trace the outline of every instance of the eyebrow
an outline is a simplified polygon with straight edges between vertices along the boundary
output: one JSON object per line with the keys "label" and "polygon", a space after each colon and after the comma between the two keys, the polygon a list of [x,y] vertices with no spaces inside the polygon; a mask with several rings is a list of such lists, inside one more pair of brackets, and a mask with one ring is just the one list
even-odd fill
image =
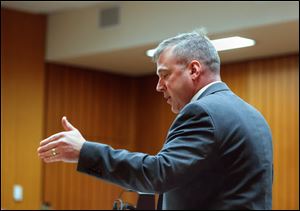
{"label": "eyebrow", "polygon": [[169,71],[169,69],[165,68],[159,68],[156,73],[158,75],[162,74],[161,73]]}

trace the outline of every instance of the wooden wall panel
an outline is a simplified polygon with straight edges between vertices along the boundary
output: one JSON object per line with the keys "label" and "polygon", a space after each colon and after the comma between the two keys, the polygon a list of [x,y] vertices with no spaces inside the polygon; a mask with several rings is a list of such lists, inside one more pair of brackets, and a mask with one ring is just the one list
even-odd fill
{"label": "wooden wall panel", "polygon": [[[80,130],[86,139],[97,142],[98,141],[109,144],[116,148],[124,148],[135,152],[135,97],[134,95],[136,83],[134,79],[126,77],[69,67],[53,64],[47,64],[47,93],[46,126],[45,137],[63,130],[60,120],[65,114],[71,123]],[[51,164],[44,164],[44,191],[43,202],[49,202],[54,209],[111,209],[114,201],[119,195],[121,188],[76,171],[76,164],[55,163]],[[126,199],[130,202],[135,203],[136,197],[133,195]]]}
{"label": "wooden wall panel", "polygon": [[[41,198],[41,163],[37,156],[36,149],[42,137],[43,130],[44,100],[44,62],[46,18],[41,15],[34,15],[1,8],[1,207],[8,209],[39,209]],[[20,184],[23,188],[23,201],[17,203],[13,199],[13,184]]]}

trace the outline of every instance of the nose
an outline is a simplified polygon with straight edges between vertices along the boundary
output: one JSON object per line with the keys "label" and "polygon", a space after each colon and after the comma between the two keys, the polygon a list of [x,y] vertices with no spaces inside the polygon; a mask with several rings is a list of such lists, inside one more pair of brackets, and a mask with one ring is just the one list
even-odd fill
{"label": "nose", "polygon": [[159,92],[163,92],[165,87],[164,88],[163,80],[160,78],[158,81],[156,88],[156,91]]}

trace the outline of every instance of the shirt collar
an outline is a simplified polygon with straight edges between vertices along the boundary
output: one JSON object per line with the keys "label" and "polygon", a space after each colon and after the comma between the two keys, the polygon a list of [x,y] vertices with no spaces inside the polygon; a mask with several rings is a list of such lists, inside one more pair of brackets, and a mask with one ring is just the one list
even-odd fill
{"label": "shirt collar", "polygon": [[221,83],[223,81],[215,81],[213,82],[208,84],[199,90],[193,97],[190,102],[192,102],[196,101],[199,97],[206,89],[212,85],[217,83]]}

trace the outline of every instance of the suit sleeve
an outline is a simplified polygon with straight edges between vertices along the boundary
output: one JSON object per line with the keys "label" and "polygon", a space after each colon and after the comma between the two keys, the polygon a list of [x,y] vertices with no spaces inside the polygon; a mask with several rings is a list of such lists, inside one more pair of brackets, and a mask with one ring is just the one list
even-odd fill
{"label": "suit sleeve", "polygon": [[81,172],[89,174],[131,190],[152,193],[162,193],[187,183],[200,172],[206,168],[210,162],[215,143],[214,138],[214,128],[212,120],[205,110],[197,104],[193,103],[186,106],[178,115],[171,127],[168,134],[167,139],[163,147],[157,155],[150,155],[142,153],[132,152],[125,150],[118,150],[114,149],[108,145],[90,142],[86,142],[81,149],[77,170]]}

